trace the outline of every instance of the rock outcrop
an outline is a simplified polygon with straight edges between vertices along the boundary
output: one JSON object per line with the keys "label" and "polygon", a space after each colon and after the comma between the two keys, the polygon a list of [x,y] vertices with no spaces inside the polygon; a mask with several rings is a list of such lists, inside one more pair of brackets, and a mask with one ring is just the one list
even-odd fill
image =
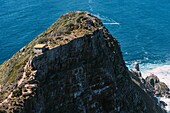
{"label": "rock outcrop", "polygon": [[168,86],[163,82],[161,82],[157,76],[151,73],[151,75],[147,76],[145,79],[143,78],[139,68],[139,63],[135,63],[138,65],[135,65],[135,71],[132,69],[130,69],[131,77],[132,80],[137,84],[152,97],[158,104],[160,106],[164,108],[166,108],[164,107],[168,105],[163,101],[159,101],[161,100],[157,98],[163,97],[170,98],[170,94]]}
{"label": "rock outcrop", "polygon": [[157,76],[153,74],[149,75],[151,76],[148,76],[145,78],[146,82],[146,88],[153,92],[154,95],[163,97],[164,96],[169,98],[170,97],[169,90],[168,86],[163,82],[161,82]]}
{"label": "rock outcrop", "polygon": [[[131,77],[131,74],[128,70],[123,59],[119,42],[111,35],[98,18],[86,12],[71,12],[60,17],[52,26],[13,56],[12,58],[0,66],[0,74],[2,77],[2,84],[0,100],[0,107],[2,112],[27,113],[71,113],[73,112],[102,113],[165,113],[165,110],[158,106],[151,95],[140,87],[141,82],[139,81],[134,82]],[[41,54],[37,54],[33,53],[33,46],[38,43],[43,43],[48,44],[49,50]]]}
{"label": "rock outcrop", "polygon": [[150,74],[152,75],[146,77],[145,79],[147,83],[153,87],[155,86],[155,84],[160,82],[159,78],[155,75],[154,74]]}

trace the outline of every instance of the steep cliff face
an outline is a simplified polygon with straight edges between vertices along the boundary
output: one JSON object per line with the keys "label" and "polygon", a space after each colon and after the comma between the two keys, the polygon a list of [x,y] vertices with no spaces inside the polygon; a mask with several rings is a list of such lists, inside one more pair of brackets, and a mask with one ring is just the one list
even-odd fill
{"label": "steep cliff face", "polygon": [[[164,113],[165,111],[157,105],[151,96],[134,82],[131,79],[131,74],[125,65],[118,41],[114,38],[102,24],[99,19],[86,12],[71,12],[61,17],[46,31],[24,48],[24,51],[31,53],[31,54],[26,55],[27,60],[22,64],[22,71],[17,81],[5,82],[7,84],[12,84],[9,86],[15,86],[14,88],[10,88],[9,92],[5,92],[6,96],[2,95],[1,104],[0,103],[1,109],[7,112],[36,113],[58,113],[73,112],[82,113],[80,112],[105,113],[109,112],[116,113]],[[46,43],[50,49],[42,54],[34,54],[32,47],[37,43]],[[6,74],[2,79],[7,81],[10,79]],[[2,70],[3,66],[9,64],[10,60],[1,66],[0,70]],[[26,54],[22,51],[16,55],[19,56],[21,54]],[[10,70],[9,65],[6,70]],[[15,71],[17,76],[19,71]],[[4,87],[2,91],[6,90]],[[3,71],[2,73],[7,73]]]}

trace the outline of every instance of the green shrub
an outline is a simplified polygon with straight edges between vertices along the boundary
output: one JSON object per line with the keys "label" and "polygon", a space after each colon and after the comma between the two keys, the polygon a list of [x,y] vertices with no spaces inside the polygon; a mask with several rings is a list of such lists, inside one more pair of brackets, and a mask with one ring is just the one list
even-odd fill
{"label": "green shrub", "polygon": [[15,97],[20,97],[18,96],[22,95],[22,90],[18,88],[19,89],[14,90],[13,95]]}
{"label": "green shrub", "polygon": [[46,43],[48,40],[46,37],[43,37],[39,39],[38,42],[40,44]]}
{"label": "green shrub", "polygon": [[0,113],[8,113],[4,110],[1,110],[0,108]]}

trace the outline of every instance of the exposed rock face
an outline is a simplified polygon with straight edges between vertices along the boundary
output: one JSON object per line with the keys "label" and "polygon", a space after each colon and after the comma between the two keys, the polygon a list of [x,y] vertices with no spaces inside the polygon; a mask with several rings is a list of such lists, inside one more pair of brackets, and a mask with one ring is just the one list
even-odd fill
{"label": "exposed rock face", "polygon": [[145,80],[146,80],[146,84],[145,84],[147,89],[148,89],[153,92],[154,95],[159,96],[165,96],[169,98],[170,97],[169,90],[168,86],[163,82],[161,82],[157,76],[153,74],[151,74],[151,75],[146,77]]}
{"label": "exposed rock face", "polygon": [[166,108],[164,107],[168,105],[163,101],[161,101],[157,98],[160,97],[164,97],[162,96],[169,98],[170,98],[169,88],[168,87],[164,82],[160,82],[158,77],[156,75],[152,74],[151,75],[146,77],[145,79],[143,78],[141,73],[139,69],[139,64],[140,63],[135,63],[138,64],[138,65],[135,65],[135,71],[132,69],[130,69],[131,77],[132,80],[152,97],[157,103],[157,104],[163,108]]}
{"label": "exposed rock face", "polygon": [[[157,105],[157,104],[150,95],[134,82],[130,78],[130,73],[125,65],[118,41],[114,38],[102,24],[99,19],[86,12],[72,12],[60,17],[64,19],[69,18],[69,22],[65,22],[65,24],[57,22],[46,31],[44,37],[39,38],[39,42],[47,42],[50,49],[44,53],[39,55],[32,55],[25,65],[23,74],[20,78],[14,91],[8,96],[6,101],[3,100],[1,106],[2,110],[18,113],[18,112],[25,113],[57,113],[74,112],[79,113],[83,112],[94,113],[105,113],[109,112],[116,113],[164,113],[165,111]],[[67,24],[68,26],[61,29],[60,25]],[[14,97],[18,101],[14,103]],[[71,21],[75,21],[76,18],[76,22],[68,23]],[[76,17],[80,15],[81,19]],[[65,36],[64,33],[68,33]]]}
{"label": "exposed rock face", "polygon": [[159,78],[155,75],[154,74],[150,74],[152,75],[146,77],[146,79],[145,79],[147,83],[149,83],[153,88],[155,85],[155,84],[160,82]]}
{"label": "exposed rock face", "polygon": [[163,82],[158,82],[160,83],[156,83],[154,87],[156,91],[158,91],[164,93],[168,92],[169,90],[168,86]]}

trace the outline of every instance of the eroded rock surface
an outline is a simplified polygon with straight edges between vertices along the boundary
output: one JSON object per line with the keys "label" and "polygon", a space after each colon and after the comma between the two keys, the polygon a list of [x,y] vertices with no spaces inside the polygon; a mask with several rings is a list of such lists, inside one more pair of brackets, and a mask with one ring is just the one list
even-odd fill
{"label": "eroded rock surface", "polygon": [[155,84],[160,82],[159,78],[155,75],[154,74],[150,74],[152,75],[146,77],[145,79],[147,83],[153,87],[155,86]]}
{"label": "eroded rock surface", "polygon": [[147,88],[151,91],[152,91],[154,95],[163,97],[164,96],[169,98],[170,97],[169,90],[168,86],[163,82],[161,82],[157,76],[153,74],[149,75],[151,76],[148,76],[145,78],[146,82],[146,88]]}
{"label": "eroded rock surface", "polygon": [[[39,42],[47,44],[50,49],[44,53],[39,55],[35,54],[30,55],[26,61],[24,70],[18,81],[14,90],[10,90],[11,94],[10,98],[6,98],[6,103],[2,97],[1,109],[7,112],[24,113],[70,113],[74,112],[79,113],[83,112],[92,113],[164,113],[165,111],[160,107],[157,104],[152,97],[137,84],[141,81],[134,82],[131,78],[131,74],[125,65],[120,48],[120,44],[118,42],[108,31],[102,24],[101,20],[86,12],[71,12],[59,18],[59,20],[53,24],[50,28],[31,43],[34,45]],[[25,50],[33,51],[28,45]],[[14,81],[10,83],[14,85]],[[5,93],[9,95],[10,93]]]}

